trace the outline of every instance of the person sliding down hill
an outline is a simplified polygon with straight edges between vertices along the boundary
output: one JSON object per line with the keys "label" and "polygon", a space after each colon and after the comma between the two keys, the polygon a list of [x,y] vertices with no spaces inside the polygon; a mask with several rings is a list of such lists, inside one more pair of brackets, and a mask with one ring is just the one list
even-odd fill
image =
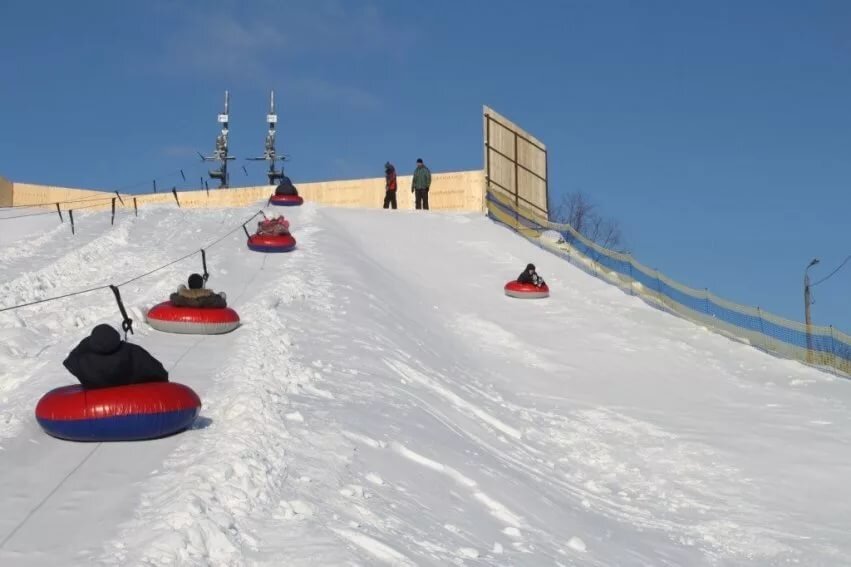
{"label": "person sliding down hill", "polygon": [[530,263],[517,279],[518,283],[535,285],[536,287],[540,287],[545,284],[544,280],[537,274],[536,269],[534,265]]}
{"label": "person sliding down hill", "polygon": [[275,195],[299,196],[296,188],[293,184],[289,177],[288,177],[282,173],[282,177],[281,181],[275,190]]}
{"label": "person sliding down hill", "polygon": [[63,363],[67,370],[78,379],[83,387],[88,389],[128,385],[149,382],[168,382],[168,373],[159,361],[140,346],[122,341],[118,332],[109,325],[101,324],[94,327],[89,337],[84,338],[69,354]]}
{"label": "person sliding down hill", "polygon": [[268,219],[258,222],[257,234],[262,235],[289,235],[289,222],[282,216],[277,217]]}
{"label": "person sliding down hill", "polygon": [[227,306],[225,292],[217,293],[204,288],[204,281],[201,275],[194,273],[188,277],[188,289],[185,285],[180,285],[176,293],[172,293],[170,297],[170,301],[175,307],[211,308],[223,308]]}

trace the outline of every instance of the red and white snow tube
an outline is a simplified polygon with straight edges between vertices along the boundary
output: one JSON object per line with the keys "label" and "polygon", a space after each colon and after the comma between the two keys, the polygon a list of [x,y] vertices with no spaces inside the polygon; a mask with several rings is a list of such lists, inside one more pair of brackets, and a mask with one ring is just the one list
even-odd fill
{"label": "red and white snow tube", "polygon": [[202,308],[174,306],[169,300],[151,308],[146,315],[147,322],[154,329],[164,332],[183,334],[222,334],[235,330],[240,324],[240,319],[237,313],[229,307],[221,308]]}
{"label": "red and white snow tube", "polygon": [[549,296],[549,290],[546,283],[539,287],[532,284],[526,284],[513,280],[505,284],[504,289],[507,296],[518,298],[545,298]]}
{"label": "red and white snow tube", "polygon": [[273,253],[288,252],[292,250],[296,247],[296,240],[291,234],[281,235],[267,235],[255,234],[250,236],[247,243],[250,250],[261,252],[269,252]]}
{"label": "red and white snow tube", "polygon": [[303,204],[303,198],[298,195],[272,195],[270,198],[270,204],[278,206],[299,206]]}

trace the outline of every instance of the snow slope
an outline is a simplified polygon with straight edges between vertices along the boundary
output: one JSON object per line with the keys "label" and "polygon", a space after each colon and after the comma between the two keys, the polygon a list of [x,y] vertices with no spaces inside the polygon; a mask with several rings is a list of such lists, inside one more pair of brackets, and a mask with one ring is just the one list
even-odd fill
{"label": "snow slope", "polygon": [[[121,289],[137,327],[132,339],[162,359],[174,379],[195,388],[205,404],[194,429],[168,439],[132,444],[73,444],[44,436],[31,414],[36,401],[47,389],[74,381],[60,365],[67,351],[97,322],[121,322],[109,290],[0,314],[0,565],[843,565],[851,548],[849,383],[792,362],[779,360],[658,311],[602,283],[478,215],[332,209],[311,205],[285,210],[300,246],[288,255],[249,253],[239,231],[208,250],[209,287],[227,292],[244,325],[229,335],[205,337],[161,334],[144,325],[143,310],[161,300],[191,271],[201,271],[198,255]],[[182,255],[231,230],[257,209],[185,210],[163,207],[120,215],[110,228],[109,213],[80,214],[74,239],[65,225],[37,229],[31,238],[0,242],[0,307],[130,278]],[[552,298],[533,302],[506,298],[501,286],[533,261],[552,289]]]}

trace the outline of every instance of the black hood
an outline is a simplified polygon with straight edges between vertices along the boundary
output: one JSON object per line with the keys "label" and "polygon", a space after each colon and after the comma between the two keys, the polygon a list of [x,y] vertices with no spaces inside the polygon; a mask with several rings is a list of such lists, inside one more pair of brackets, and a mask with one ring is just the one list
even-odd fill
{"label": "black hood", "polygon": [[121,338],[119,333],[113,328],[106,324],[99,324],[92,331],[89,340],[89,346],[92,352],[100,354],[110,354],[118,350],[121,344]]}

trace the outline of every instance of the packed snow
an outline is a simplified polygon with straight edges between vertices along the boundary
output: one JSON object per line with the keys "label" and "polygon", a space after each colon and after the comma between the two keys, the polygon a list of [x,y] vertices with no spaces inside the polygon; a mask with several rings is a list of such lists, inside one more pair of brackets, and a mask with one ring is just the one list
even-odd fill
{"label": "packed snow", "polygon": [[[244,323],[234,333],[218,336],[173,335],[151,330],[143,314],[202,266],[199,254],[121,288],[134,324],[133,340],[161,359],[175,380],[196,389],[204,403],[192,429],[165,439],[131,443],[72,443],[45,436],[32,415],[37,399],[51,388],[76,382],[60,364],[68,352],[97,323],[121,324],[109,289],[0,313],[0,565],[111,565],[844,565],[851,551],[851,383],[788,360],[780,360],[659,311],[605,284],[477,214],[323,208],[309,203],[300,208],[270,211],[288,215],[299,248],[285,255],[248,252],[241,229],[208,249],[209,287],[226,293]],[[0,221],[0,308],[130,279],[190,252],[232,230],[264,204],[242,209],[186,210],[165,206],[120,213],[111,227],[108,212],[76,215],[77,236],[53,216]],[[522,300],[506,297],[501,287],[532,261],[552,290],[549,299]]]}

